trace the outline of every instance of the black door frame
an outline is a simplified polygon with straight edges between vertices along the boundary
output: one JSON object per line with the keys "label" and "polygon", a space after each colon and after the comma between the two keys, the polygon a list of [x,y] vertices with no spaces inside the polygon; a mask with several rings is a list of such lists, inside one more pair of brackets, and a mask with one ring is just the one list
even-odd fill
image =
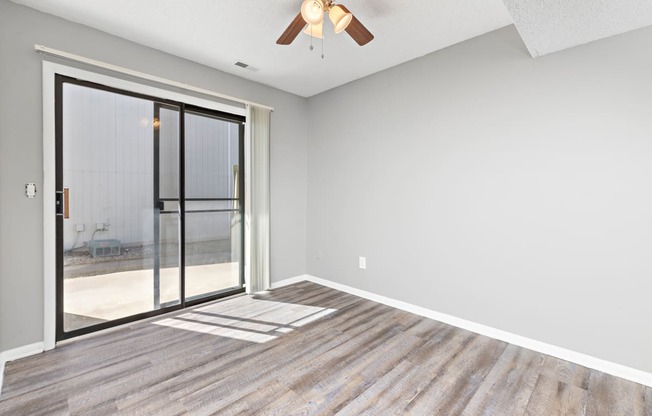
{"label": "black door frame", "polygon": [[[240,270],[239,287],[223,290],[235,293],[244,293],[244,275],[245,231],[244,223],[245,205],[245,191],[244,170],[245,166],[244,149],[244,129],[245,117],[187,104],[183,104],[181,121],[184,138],[181,142],[180,151],[180,172],[181,182],[184,186],[180,188],[180,202],[182,206],[180,209],[182,218],[181,223],[181,243],[185,249],[185,218],[188,213],[199,212],[239,212],[241,224],[240,229]],[[238,161],[239,167],[238,198],[186,198],[185,192],[185,114],[198,115],[235,123],[239,126],[238,142],[239,146]],[[238,210],[230,209],[220,209],[187,211],[185,201],[238,201]],[[182,290],[185,306],[191,306],[224,297],[222,291],[199,295],[189,298],[185,297],[185,250],[183,250],[183,269]]]}
{"label": "black door frame", "polygon": [[[208,109],[179,102],[115,88],[67,76],[55,74],[55,152],[56,260],[56,341],[68,339],[178,310],[244,292],[244,212],[245,208],[244,189],[244,127],[245,117],[216,110]],[[77,85],[118,94],[152,101],[155,112],[164,107],[179,109],[179,212],[179,274],[180,286],[179,303],[172,305],[163,305],[158,309],[81,328],[68,332],[64,331],[64,292],[63,277],[64,273],[63,254],[64,250],[63,217],[63,88],[64,83]],[[185,294],[185,118],[186,110],[239,124],[239,194],[237,199],[228,199],[238,201],[241,220],[240,286],[210,293],[204,296],[187,300]],[[159,166],[158,135],[155,129],[154,150],[154,218],[156,223],[161,212],[159,203],[164,202],[160,197],[158,186]],[[154,259],[157,264],[160,259]],[[159,241],[155,241],[156,247]]]}

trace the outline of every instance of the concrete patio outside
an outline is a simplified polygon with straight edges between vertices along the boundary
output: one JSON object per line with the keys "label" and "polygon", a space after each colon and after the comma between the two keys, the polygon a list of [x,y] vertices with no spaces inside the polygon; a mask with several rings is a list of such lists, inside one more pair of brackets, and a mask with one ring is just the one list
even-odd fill
{"label": "concrete patio outside", "polygon": [[[64,330],[69,331],[98,323],[117,319],[153,310],[153,270],[146,269],[119,272],[64,279]],[[186,266],[186,298],[234,287],[239,285],[239,262],[234,262]],[[171,267],[160,269],[160,299],[162,303],[179,301],[179,267]]]}

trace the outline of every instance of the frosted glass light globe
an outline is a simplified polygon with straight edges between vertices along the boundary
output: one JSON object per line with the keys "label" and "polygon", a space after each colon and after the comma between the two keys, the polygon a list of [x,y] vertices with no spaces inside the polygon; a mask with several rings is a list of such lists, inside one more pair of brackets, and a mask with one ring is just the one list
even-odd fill
{"label": "frosted glass light globe", "polygon": [[304,20],[309,24],[316,25],[322,22],[324,16],[323,3],[319,0],[306,0],[302,3],[301,10],[301,14]]}
{"label": "frosted glass light globe", "polygon": [[340,5],[337,5],[330,8],[329,17],[334,26],[334,32],[339,33],[346,29],[352,20],[353,17],[351,13]]}

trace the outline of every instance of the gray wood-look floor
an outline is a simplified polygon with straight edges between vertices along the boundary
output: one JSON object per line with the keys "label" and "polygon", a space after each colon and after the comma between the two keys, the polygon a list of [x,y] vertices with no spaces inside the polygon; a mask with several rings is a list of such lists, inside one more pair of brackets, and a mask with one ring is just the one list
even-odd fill
{"label": "gray wood-look floor", "polygon": [[242,296],[68,343],[46,353],[7,364],[0,404],[1,415],[103,415],[126,414],[157,415],[205,414],[308,415],[406,414],[417,415],[652,415],[652,389],[580,366],[311,283],[304,282],[254,297]]}

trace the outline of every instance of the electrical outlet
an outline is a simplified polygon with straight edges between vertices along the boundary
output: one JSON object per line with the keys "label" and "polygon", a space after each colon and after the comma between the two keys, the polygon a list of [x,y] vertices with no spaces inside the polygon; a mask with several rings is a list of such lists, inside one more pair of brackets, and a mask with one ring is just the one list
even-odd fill
{"label": "electrical outlet", "polygon": [[28,183],[26,184],[25,185],[25,193],[26,197],[31,199],[34,198],[35,198],[37,192],[35,183]]}
{"label": "electrical outlet", "polygon": [[366,269],[366,257],[359,257],[359,268],[362,269]]}
{"label": "electrical outlet", "polygon": [[85,229],[85,225],[83,223],[80,223],[76,224],[76,231],[79,232],[83,232]]}
{"label": "electrical outlet", "polygon": [[98,231],[103,231],[104,229],[104,223],[99,222],[97,223],[96,224],[96,228],[94,228]]}

